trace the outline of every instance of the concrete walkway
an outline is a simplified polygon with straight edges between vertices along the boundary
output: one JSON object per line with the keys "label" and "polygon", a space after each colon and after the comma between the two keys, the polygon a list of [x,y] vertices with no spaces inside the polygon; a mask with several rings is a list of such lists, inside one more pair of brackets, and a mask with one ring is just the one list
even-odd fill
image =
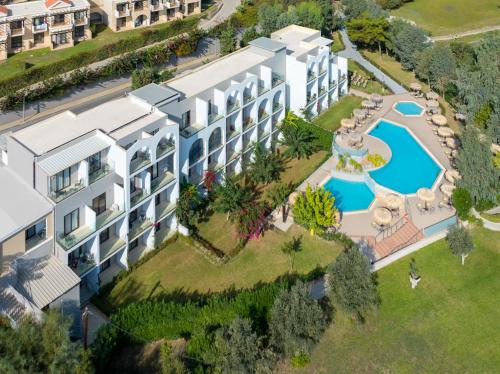
{"label": "concrete walkway", "polygon": [[440,36],[431,37],[430,39],[434,42],[439,41],[443,41],[452,40],[464,37],[469,36],[485,33],[497,30],[500,30],[500,25],[494,25],[496,26],[491,26],[478,29],[475,29],[463,32],[452,34]]}
{"label": "concrete walkway", "polygon": [[477,218],[483,222],[485,228],[486,228],[492,231],[500,231],[500,223],[493,222],[488,220],[484,218],[473,208],[471,211],[473,216]]}
{"label": "concrete walkway", "polygon": [[236,9],[242,2],[239,0],[222,0],[222,6],[216,14],[209,20],[205,20],[200,21],[200,28],[204,30],[208,30],[220,23],[226,20]]}
{"label": "concrete walkway", "polygon": [[355,61],[367,70],[374,74],[375,78],[381,82],[389,88],[393,93],[397,94],[406,93],[407,91],[404,87],[399,84],[390,77],[373,65],[368,61],[357,51],[352,43],[349,38],[345,29],[342,29],[340,32],[345,48],[344,50],[338,53],[340,57],[341,56]]}

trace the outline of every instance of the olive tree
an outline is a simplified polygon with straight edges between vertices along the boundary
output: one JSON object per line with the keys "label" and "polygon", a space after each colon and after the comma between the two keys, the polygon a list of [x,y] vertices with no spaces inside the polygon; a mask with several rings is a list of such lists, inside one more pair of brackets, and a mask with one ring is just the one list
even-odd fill
{"label": "olive tree", "polygon": [[470,235],[469,231],[463,226],[459,225],[450,228],[447,235],[447,239],[450,249],[454,255],[461,257],[461,262],[463,267],[466,258],[474,248],[474,244]]}

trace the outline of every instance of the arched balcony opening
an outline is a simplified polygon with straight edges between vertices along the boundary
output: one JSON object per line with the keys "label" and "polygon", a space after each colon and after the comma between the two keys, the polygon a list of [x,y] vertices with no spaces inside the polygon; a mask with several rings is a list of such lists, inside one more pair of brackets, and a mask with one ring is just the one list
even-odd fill
{"label": "arched balcony opening", "polygon": [[282,91],[277,91],[273,98],[273,113],[277,111],[282,108],[283,104],[282,103]]}
{"label": "arched balcony opening", "polygon": [[150,152],[148,148],[142,148],[144,149],[137,150],[132,157],[130,163],[130,172],[131,174],[139,170],[147,165],[151,163],[151,157]]}
{"label": "arched balcony opening", "polygon": [[204,149],[203,140],[201,139],[197,139],[192,145],[189,151],[189,161],[190,165],[194,164],[195,163],[204,157]]}
{"label": "arched balcony opening", "polygon": [[259,105],[258,112],[258,118],[259,122],[269,116],[268,108],[268,104],[269,100],[268,99],[264,99]]}
{"label": "arched balcony opening", "polygon": [[227,114],[228,114],[234,111],[240,107],[240,103],[238,98],[239,94],[238,90],[233,90],[229,96],[228,96],[226,104],[226,110]]}
{"label": "arched balcony opening", "polygon": [[175,149],[175,142],[173,138],[168,136],[164,136],[159,142],[156,149],[156,158],[159,158],[170,152]]}
{"label": "arched balcony opening", "polygon": [[222,143],[222,132],[220,127],[215,129],[214,129],[209,138],[208,146],[209,150],[208,152],[210,153],[217,149],[217,148],[221,147]]}

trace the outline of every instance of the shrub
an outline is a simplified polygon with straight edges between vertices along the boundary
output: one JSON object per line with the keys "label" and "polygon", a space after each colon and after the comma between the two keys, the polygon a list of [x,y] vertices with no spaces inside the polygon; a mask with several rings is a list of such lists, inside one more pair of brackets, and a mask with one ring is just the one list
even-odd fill
{"label": "shrub", "polygon": [[137,69],[133,71],[132,76],[132,89],[137,89],[151,83],[155,83],[159,81],[159,74],[157,70],[152,68],[145,68],[141,69]]}
{"label": "shrub", "polygon": [[294,356],[291,359],[291,363],[293,367],[298,368],[302,368],[306,366],[310,363],[310,356],[307,354],[302,353]]}
{"label": "shrub", "polygon": [[468,219],[470,211],[473,205],[472,197],[467,189],[460,187],[454,190],[452,196],[452,202],[457,212],[459,218],[463,220]]}
{"label": "shrub", "polygon": [[366,160],[371,163],[374,167],[379,167],[385,164],[386,162],[386,161],[380,154],[376,153],[372,154],[368,154],[366,157]]}

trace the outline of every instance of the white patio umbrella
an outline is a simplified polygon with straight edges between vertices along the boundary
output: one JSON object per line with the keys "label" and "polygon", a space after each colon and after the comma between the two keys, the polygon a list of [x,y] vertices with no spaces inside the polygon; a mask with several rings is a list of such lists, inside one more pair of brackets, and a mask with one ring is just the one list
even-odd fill
{"label": "white patio umbrella", "polygon": [[365,109],[366,108],[370,109],[375,107],[375,103],[373,101],[369,100],[364,100],[362,101],[362,105]]}
{"label": "white patio umbrella", "polygon": [[427,188],[421,188],[417,190],[417,197],[425,203],[426,207],[435,200],[435,194],[431,189]]}
{"label": "white patio umbrella", "polygon": [[361,134],[358,132],[351,132],[348,137],[349,142],[353,144],[357,144],[361,142],[362,142],[363,138]]}
{"label": "white patio umbrella", "polygon": [[391,223],[392,219],[392,215],[390,211],[388,209],[379,207],[374,210],[374,220],[377,224],[382,225],[388,225]]}
{"label": "white patio umbrella", "polygon": [[392,210],[395,210],[400,208],[400,207],[404,205],[404,203],[403,198],[399,195],[393,193],[389,193],[391,194],[386,195],[383,200],[386,207]]}
{"label": "white patio umbrella", "polygon": [[456,187],[452,184],[446,183],[447,184],[442,184],[440,187],[441,192],[446,196],[448,197],[448,198],[452,196],[453,191],[455,188]]}
{"label": "white patio umbrella", "polygon": [[436,100],[440,97],[439,96],[436,92],[432,91],[431,91],[426,94],[426,98],[429,100]]}
{"label": "white patio umbrella", "polygon": [[466,118],[465,114],[460,113],[456,113],[455,115],[455,119],[459,121],[463,121],[462,122],[466,120]]}
{"label": "white patio umbrella", "polygon": [[426,103],[427,107],[430,108],[439,108],[439,102],[436,100],[427,100]]}
{"label": "white patio umbrella", "polygon": [[439,129],[438,127],[437,134],[440,136],[445,138],[452,137],[454,134],[453,130],[451,128],[447,127],[440,127]]}
{"label": "white patio umbrella", "polygon": [[361,109],[354,109],[353,112],[354,117],[356,117],[358,119],[364,119],[366,116],[366,111],[365,111]]}
{"label": "white patio umbrella", "polygon": [[446,117],[440,114],[434,114],[431,118],[432,122],[436,125],[439,126],[445,126],[447,125],[447,121]]}
{"label": "white patio umbrella", "polygon": [[450,149],[454,149],[458,148],[458,143],[456,139],[452,137],[448,137],[447,139],[446,137],[446,144]]}
{"label": "white patio umbrella", "polygon": [[345,128],[352,129],[356,126],[353,120],[348,118],[345,118],[341,120],[341,126]]}
{"label": "white patio umbrella", "polygon": [[448,182],[453,183],[455,183],[458,179],[462,178],[461,177],[458,171],[454,169],[450,169],[445,172],[445,178]]}
{"label": "white patio umbrella", "polygon": [[378,94],[374,94],[376,93],[370,95],[370,100],[376,103],[381,103],[383,100],[382,96]]}
{"label": "white patio umbrella", "polygon": [[415,82],[414,82],[410,84],[410,87],[412,91],[421,91],[422,87],[419,83]]}

